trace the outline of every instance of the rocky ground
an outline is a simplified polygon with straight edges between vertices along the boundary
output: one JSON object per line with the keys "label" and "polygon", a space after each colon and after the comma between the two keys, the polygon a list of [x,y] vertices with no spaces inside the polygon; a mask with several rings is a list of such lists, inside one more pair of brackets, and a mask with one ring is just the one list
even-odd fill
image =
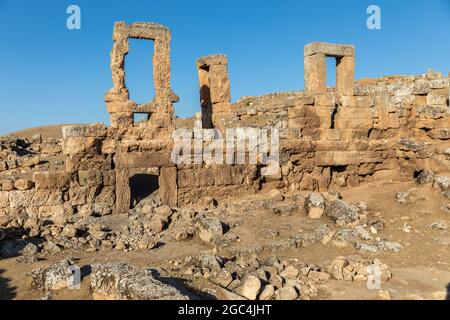
{"label": "rocky ground", "polygon": [[[0,298],[6,299],[264,299],[448,299],[450,279],[450,235],[447,228],[450,223],[450,178],[424,170],[414,181],[391,181],[370,184],[337,192],[319,193],[304,192],[286,193],[276,190],[250,196],[218,200],[207,197],[201,204],[182,208],[173,208],[161,205],[157,192],[142,200],[126,215],[92,216],[75,215],[69,219],[63,217],[49,221],[23,221],[21,226],[5,228],[2,232],[0,270]],[[75,272],[79,267],[82,281],[79,288],[68,288],[73,282]],[[373,286],[378,278],[381,287]]]}

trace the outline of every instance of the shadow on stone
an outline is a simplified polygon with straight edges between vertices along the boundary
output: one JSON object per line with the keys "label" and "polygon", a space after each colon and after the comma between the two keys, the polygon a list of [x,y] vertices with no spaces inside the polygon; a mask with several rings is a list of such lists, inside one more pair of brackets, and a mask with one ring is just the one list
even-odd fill
{"label": "shadow on stone", "polygon": [[170,277],[165,277],[160,274],[159,270],[155,269],[148,269],[148,270],[154,278],[164,284],[172,286],[179,290],[182,294],[187,296],[191,300],[216,300],[216,297],[212,295],[205,292],[201,292],[197,290],[194,290],[190,288],[188,289],[189,285],[185,279]]}
{"label": "shadow on stone", "polygon": [[0,239],[0,258],[10,258],[15,257],[21,255],[22,250],[29,244],[31,243],[37,246],[38,245],[43,242],[43,239],[39,237],[24,237],[29,233],[22,228],[6,228],[2,230],[3,234],[2,239]]}

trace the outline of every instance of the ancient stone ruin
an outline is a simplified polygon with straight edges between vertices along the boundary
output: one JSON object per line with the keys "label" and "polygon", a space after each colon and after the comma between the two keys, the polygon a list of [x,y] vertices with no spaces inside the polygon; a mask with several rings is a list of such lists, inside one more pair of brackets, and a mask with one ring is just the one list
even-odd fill
{"label": "ancient stone ruin", "polygon": [[[105,95],[106,108],[110,118],[110,125],[98,124],[64,126],[62,139],[46,139],[36,136],[31,140],[13,137],[0,137],[0,254],[3,258],[19,256],[18,262],[28,264],[36,262],[38,253],[47,257],[66,249],[91,252],[102,250],[151,250],[162,247],[167,243],[200,240],[202,246],[213,246],[222,250],[220,258],[209,253],[168,262],[164,270],[177,277],[202,277],[211,280],[217,298],[238,299],[307,299],[318,296],[318,285],[328,280],[367,281],[367,267],[378,266],[385,282],[392,277],[389,267],[374,257],[337,256],[321,265],[261,256],[263,252],[276,253],[316,244],[332,244],[337,250],[351,243],[358,253],[369,255],[381,252],[399,252],[404,248],[389,235],[377,236],[387,225],[381,214],[363,202],[348,204],[339,193],[354,187],[393,180],[406,181],[416,180],[418,186],[429,185],[446,199],[450,199],[450,178],[442,175],[450,172],[450,78],[432,70],[417,76],[389,76],[373,79],[354,80],[356,52],[355,46],[317,42],[304,46],[304,91],[274,93],[232,101],[227,56],[213,55],[198,58],[195,63],[198,71],[200,111],[194,118],[180,119],[175,116],[173,104],[180,100],[170,85],[170,31],[162,25],[142,22],[131,24],[117,22],[114,27],[111,60],[113,86]],[[161,282],[147,270],[113,262],[105,265],[94,265],[90,288],[96,298],[137,299],[184,299],[190,295]],[[153,100],[141,105],[130,99],[126,83],[125,61],[130,38],[152,40],[154,44],[153,77],[155,92]],[[73,275],[65,269],[74,266],[70,259],[31,273],[33,287],[48,290],[64,289]],[[260,148],[264,140],[255,145],[234,135],[237,130],[259,135],[261,130],[269,130],[271,139],[279,143],[251,161],[255,148]],[[232,232],[243,223],[255,223],[254,215],[268,212],[276,217],[293,215],[288,224],[266,215],[270,225],[277,224],[277,229],[249,229],[237,235]],[[422,197],[415,188],[391,196],[397,205],[410,204]],[[328,87],[326,81],[326,57],[336,58],[336,87]],[[178,149],[176,132],[182,132],[190,139],[202,133],[200,141],[194,140],[192,148]],[[425,227],[426,232],[448,232],[445,221],[439,220]],[[218,145],[222,146],[213,153],[223,162],[212,162],[201,153]],[[402,220],[401,230],[410,233],[412,226]],[[443,236],[432,239],[448,246],[449,240]],[[182,152],[188,161],[175,161]],[[450,203],[439,212],[450,212]],[[239,144],[244,146],[244,156],[240,155]],[[143,115],[145,120],[137,121],[136,115]],[[245,243],[245,235],[252,233]],[[284,231],[288,236],[279,238]]]}
{"label": "ancient stone ruin", "polygon": [[[231,104],[230,83],[227,68],[228,62],[225,54],[202,57],[196,61],[199,77],[202,127],[223,130],[240,127],[278,128],[280,132],[280,171],[275,176],[260,176],[260,165],[206,165],[202,164],[176,165],[171,160],[173,130],[182,126],[194,128],[194,119],[178,119],[174,117],[173,103],[179,100],[170,87],[170,32],[166,27],[151,23],[126,24],[118,21],[114,27],[111,61],[113,87],[105,96],[106,107],[110,117],[110,126],[99,124],[64,127],[62,154],[66,155],[65,165],[56,170],[39,170],[24,178],[26,182],[3,180],[0,205],[3,216],[15,215],[20,209],[31,210],[36,209],[39,216],[61,211],[67,213],[88,210],[100,215],[125,212],[130,209],[133,190],[132,180],[141,178],[148,183],[144,188],[158,189],[163,203],[174,206],[195,202],[206,196],[223,197],[232,194],[253,193],[263,189],[282,188],[289,190],[315,190],[324,191],[330,188],[342,188],[392,176],[410,177],[425,169],[449,171],[448,150],[450,146],[449,89],[449,78],[432,71],[420,76],[393,76],[376,79],[354,80],[355,46],[316,42],[306,45],[304,51],[305,77],[305,91],[269,94],[257,97],[244,97]],[[128,52],[128,38],[153,39],[155,48],[153,57],[155,96],[149,103],[138,104],[130,99],[125,83],[125,57]],[[336,88],[327,87],[325,57],[336,57]],[[21,158],[9,160],[3,156],[0,165],[2,176],[21,165],[30,165]],[[134,123],[132,116],[137,113],[146,113],[148,121]]]}

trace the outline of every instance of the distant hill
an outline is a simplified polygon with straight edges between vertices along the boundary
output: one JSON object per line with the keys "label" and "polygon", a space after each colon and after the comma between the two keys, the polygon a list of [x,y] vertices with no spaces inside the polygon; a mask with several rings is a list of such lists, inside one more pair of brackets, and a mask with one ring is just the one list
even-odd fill
{"label": "distant hill", "polygon": [[13,135],[21,138],[25,138],[29,140],[31,140],[32,136],[36,134],[41,134],[43,139],[54,138],[61,138],[62,136],[62,132],[61,128],[64,126],[69,125],[71,124],[57,124],[59,125],[54,125],[40,126],[26,129],[18,131],[3,135],[4,136],[9,135]]}

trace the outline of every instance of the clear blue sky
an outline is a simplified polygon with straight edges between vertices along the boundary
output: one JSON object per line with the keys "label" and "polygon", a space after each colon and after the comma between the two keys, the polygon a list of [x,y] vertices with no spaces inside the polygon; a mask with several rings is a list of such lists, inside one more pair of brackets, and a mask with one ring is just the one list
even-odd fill
{"label": "clear blue sky", "polygon": [[[199,110],[198,85],[194,59],[203,55],[223,53],[228,56],[233,102],[242,96],[303,89],[303,47],[307,42],[320,41],[356,44],[356,78],[374,77],[392,74],[422,74],[430,67],[447,74],[450,70],[450,0],[357,0],[335,1],[230,0],[224,1],[140,0],[44,0],[40,1],[0,0],[0,134],[33,126],[64,123],[83,123],[109,120],[104,105],[104,94],[112,85],[109,65],[109,54],[112,44],[111,38],[114,21],[122,20],[130,23],[138,21],[159,22],[172,30],[172,87],[181,99],[175,106],[178,116],[190,116]],[[127,58],[128,86],[133,97],[140,103],[151,98],[151,43],[133,41]],[[66,7],[71,4],[79,5],[82,12],[82,29],[71,31],[66,28]],[[382,30],[370,30],[366,28],[366,10],[369,4],[380,5],[382,12]]]}

